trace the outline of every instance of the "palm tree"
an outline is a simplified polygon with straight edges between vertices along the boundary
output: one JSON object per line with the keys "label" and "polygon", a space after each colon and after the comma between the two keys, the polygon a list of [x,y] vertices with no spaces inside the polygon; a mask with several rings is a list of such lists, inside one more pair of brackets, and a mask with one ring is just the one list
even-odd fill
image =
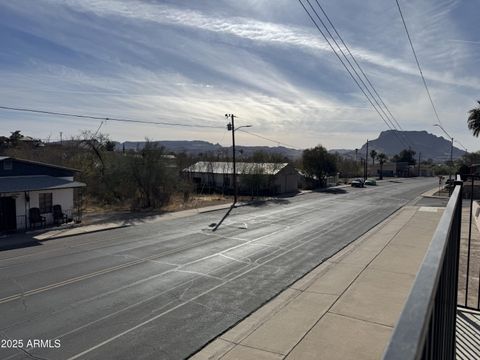
{"label": "palm tree", "polygon": [[376,158],[378,153],[377,153],[374,149],[370,151],[370,156],[372,159],[372,165],[374,165],[375,159]]}
{"label": "palm tree", "polygon": [[[480,106],[475,108],[474,108],[469,111],[469,116],[467,121],[468,125],[468,128],[473,131],[473,135],[477,137],[480,135]],[[479,105],[480,105],[480,101],[477,101]]]}
{"label": "palm tree", "polygon": [[380,169],[380,175],[379,179],[382,180],[383,178],[383,165],[388,159],[388,158],[384,153],[380,153],[377,157],[378,161],[379,159]]}

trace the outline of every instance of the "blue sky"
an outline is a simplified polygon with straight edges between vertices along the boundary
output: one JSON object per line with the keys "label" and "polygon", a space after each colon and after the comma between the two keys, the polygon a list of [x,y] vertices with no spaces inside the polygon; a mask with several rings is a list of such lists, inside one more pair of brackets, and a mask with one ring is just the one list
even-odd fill
{"label": "blue sky", "polygon": [[[201,1],[117,0],[16,0],[0,2],[0,105],[153,121],[166,121],[225,126],[224,113],[238,114],[237,125],[251,124],[254,132],[300,148],[321,144],[329,148],[355,148],[387,129],[320,36],[296,0],[205,0]],[[446,129],[470,150],[480,150],[479,140],[471,135],[466,126],[467,111],[480,99],[480,41],[478,25],[479,1],[401,0],[402,8],[428,84],[442,122]],[[436,121],[416,66],[394,0],[329,0],[320,2],[402,127],[409,130],[423,130],[442,135],[433,125]],[[84,120],[0,111],[0,133],[6,134],[17,129],[35,137],[57,139],[61,130],[65,138],[99,126],[99,121]],[[223,129],[191,129],[107,122],[101,129],[115,140],[142,140],[146,137],[155,140],[196,139],[229,145],[231,136]],[[276,145],[238,132],[238,143],[248,145]]]}

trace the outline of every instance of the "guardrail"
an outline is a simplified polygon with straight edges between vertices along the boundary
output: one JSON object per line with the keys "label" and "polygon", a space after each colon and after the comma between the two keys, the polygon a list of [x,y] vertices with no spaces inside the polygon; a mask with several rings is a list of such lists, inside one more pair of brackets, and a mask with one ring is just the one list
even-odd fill
{"label": "guardrail", "polygon": [[455,359],[455,341],[459,251],[461,232],[462,196],[462,182],[457,180],[450,199],[438,225],[400,317],[383,357],[384,360],[445,359]]}

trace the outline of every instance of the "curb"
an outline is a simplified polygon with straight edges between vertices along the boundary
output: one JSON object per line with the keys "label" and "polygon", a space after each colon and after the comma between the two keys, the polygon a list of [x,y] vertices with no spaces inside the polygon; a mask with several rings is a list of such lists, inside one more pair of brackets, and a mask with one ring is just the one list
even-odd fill
{"label": "curb", "polygon": [[334,253],[322,259],[318,264],[314,266],[304,274],[298,278],[292,281],[258,306],[256,309],[247,314],[223,331],[215,336],[200,347],[187,356],[186,359],[190,359],[194,356],[198,354],[217,339],[219,338],[230,330],[234,328],[251,315],[278,297],[282,293],[297,282],[305,278],[332,258],[343,252],[348,251],[350,246],[355,246],[357,241],[361,241],[371,232],[376,232],[382,227],[390,221],[392,217],[401,212],[405,207],[409,206],[407,201],[397,208],[393,210],[380,220],[374,223],[370,228],[366,230],[357,237],[344,245]]}
{"label": "curb", "polygon": [[101,232],[105,231],[112,230],[129,227],[134,225],[128,224],[121,224],[123,225],[113,226],[111,227],[94,230],[76,233],[74,234],[68,234],[56,235],[42,239],[37,239],[36,241],[42,242],[61,238],[65,238],[84,235]]}

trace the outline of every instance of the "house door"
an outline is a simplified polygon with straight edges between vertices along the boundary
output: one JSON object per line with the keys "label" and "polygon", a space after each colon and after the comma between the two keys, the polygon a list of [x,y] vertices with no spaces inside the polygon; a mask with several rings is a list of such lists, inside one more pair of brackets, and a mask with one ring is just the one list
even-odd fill
{"label": "house door", "polygon": [[16,231],[16,208],[15,199],[11,197],[0,197],[0,231]]}

